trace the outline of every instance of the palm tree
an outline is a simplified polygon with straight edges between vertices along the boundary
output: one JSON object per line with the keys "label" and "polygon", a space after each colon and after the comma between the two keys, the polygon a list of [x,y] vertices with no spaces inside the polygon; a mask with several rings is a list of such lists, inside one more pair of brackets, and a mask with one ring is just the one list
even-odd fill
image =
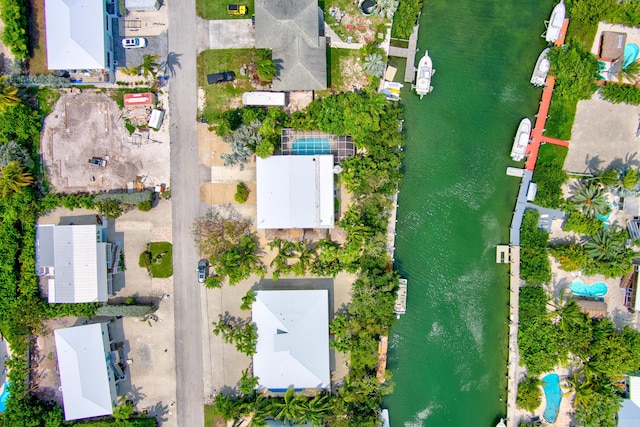
{"label": "palm tree", "polygon": [[619,174],[617,170],[613,168],[606,170],[602,170],[597,173],[595,177],[596,181],[600,183],[605,186],[613,186],[617,184],[619,180]]}
{"label": "palm tree", "polygon": [[386,19],[391,19],[398,7],[399,1],[397,0],[377,0],[375,5],[369,9],[369,13],[374,13],[379,15]]}
{"label": "palm tree", "polygon": [[382,77],[384,73],[385,63],[383,56],[379,53],[373,53],[365,56],[364,60],[363,69],[366,74],[375,77]]}
{"label": "palm tree", "polygon": [[591,379],[585,377],[585,378],[582,382],[579,377],[578,372],[573,372],[573,378],[567,378],[567,381],[575,391],[575,396],[573,406],[575,408],[581,405],[583,406],[591,404],[596,396],[594,388],[594,384],[589,380]]}
{"label": "palm tree", "polygon": [[120,71],[126,75],[134,76],[138,76],[140,72],[140,67],[136,67],[132,66],[132,67],[123,68],[122,67]]}
{"label": "palm tree", "polygon": [[16,87],[12,86],[7,83],[7,76],[0,76],[0,111],[2,111],[8,107],[16,105],[22,102],[20,98],[17,96],[18,90]]}
{"label": "palm tree", "polygon": [[617,233],[613,233],[607,230],[598,230],[584,246],[586,254],[596,261],[601,261],[605,262],[618,259],[624,254],[625,250],[623,237]]}
{"label": "palm tree", "polygon": [[23,187],[26,187],[30,185],[35,181],[32,175],[24,171],[22,167],[18,161],[11,161],[4,167],[0,167],[0,194],[3,199],[14,193],[21,193]]}
{"label": "palm tree", "polygon": [[330,395],[326,393],[319,393],[311,399],[307,400],[304,404],[308,418],[311,422],[313,426],[320,426],[324,424],[324,419],[327,414],[331,412],[335,405],[334,401]]}
{"label": "palm tree", "polygon": [[585,319],[584,315],[575,301],[571,296],[564,302],[564,293],[567,288],[564,288],[560,290],[559,298],[550,304],[555,310],[549,314],[550,319],[558,319],[558,324],[561,330],[566,333],[570,325],[576,325],[582,323]]}
{"label": "palm tree", "polygon": [[277,67],[274,61],[270,59],[264,59],[257,64],[256,70],[259,78],[263,81],[272,81],[277,74]]}
{"label": "palm tree", "polygon": [[640,61],[634,61],[622,67],[618,74],[618,84],[622,85],[625,79],[629,82],[633,84],[637,82],[640,71]]}
{"label": "palm tree", "polygon": [[296,249],[298,252],[298,262],[292,266],[292,270],[297,276],[301,276],[305,274],[308,268],[311,264],[315,257],[316,253],[315,249],[312,249],[309,242],[305,240],[300,242],[296,245]]}
{"label": "palm tree", "polygon": [[152,78],[155,78],[159,64],[157,61],[161,57],[158,55],[143,54],[143,61],[139,68],[144,76],[148,77],[150,74]]}
{"label": "palm tree", "polygon": [[638,174],[638,170],[633,168],[628,168],[625,172],[621,179],[620,185],[626,190],[632,190],[637,184],[639,179]]}
{"label": "palm tree", "polygon": [[577,208],[584,214],[588,216],[594,217],[600,214],[604,214],[608,210],[608,206],[604,190],[598,185],[592,182],[585,183],[581,183],[575,190],[573,196],[573,201]]}
{"label": "palm tree", "polygon": [[275,414],[274,419],[283,421],[285,423],[300,423],[301,420],[305,419],[305,409],[303,405],[303,401],[299,397],[295,395],[295,391],[292,387],[287,390],[281,402],[274,402],[272,407]]}

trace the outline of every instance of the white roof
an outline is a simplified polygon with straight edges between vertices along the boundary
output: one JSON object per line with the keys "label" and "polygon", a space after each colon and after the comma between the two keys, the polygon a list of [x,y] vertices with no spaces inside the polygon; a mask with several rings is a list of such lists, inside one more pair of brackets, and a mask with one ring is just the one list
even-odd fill
{"label": "white roof", "polygon": [[101,0],[45,0],[45,15],[47,66],[49,70],[66,69],[103,69],[107,67],[106,63],[105,2]]}
{"label": "white roof", "polygon": [[107,301],[107,255],[108,243],[98,243],[98,227],[94,225],[38,225],[37,237],[38,268],[53,267],[53,276],[49,281],[49,292],[48,299],[50,303],[73,303]]}
{"label": "white roof", "polygon": [[254,376],[259,377],[259,387],[281,391],[293,386],[297,389],[306,388],[328,388],[330,384],[329,351],[328,290],[276,290],[278,291],[256,291],[256,300],[252,305],[252,319],[258,329],[257,353],[253,357]]}
{"label": "white roof", "polygon": [[288,156],[271,156],[265,159],[258,157],[256,161],[257,191],[257,228],[264,229],[291,228],[332,228],[334,224],[334,193],[333,168],[333,155],[292,155]]}
{"label": "white roof", "polygon": [[116,396],[115,386],[110,366],[108,364],[104,347],[108,348],[109,342],[107,327],[103,323],[60,329],[54,331],[66,421],[112,414]]}
{"label": "white roof", "polygon": [[286,93],[284,92],[252,91],[254,92],[244,92],[242,95],[242,101],[244,105],[258,105],[281,106],[286,106]]}
{"label": "white roof", "polygon": [[637,427],[640,423],[640,377],[630,376],[628,377],[629,387],[629,399],[623,399],[621,408],[618,413],[618,427]]}

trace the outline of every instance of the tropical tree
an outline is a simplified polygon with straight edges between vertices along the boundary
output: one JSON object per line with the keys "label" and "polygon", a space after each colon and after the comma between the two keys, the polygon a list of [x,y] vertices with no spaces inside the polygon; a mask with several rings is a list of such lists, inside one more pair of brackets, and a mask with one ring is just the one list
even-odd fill
{"label": "tropical tree", "polygon": [[631,83],[636,83],[638,79],[638,75],[640,74],[640,61],[634,61],[621,68],[618,74],[618,83],[619,85],[623,84],[624,80],[626,80]]}
{"label": "tropical tree", "polygon": [[18,161],[12,161],[4,167],[0,167],[0,194],[3,199],[14,193],[21,193],[23,187],[27,187],[33,183],[34,179],[32,175],[25,171]]}
{"label": "tropical tree", "polygon": [[274,415],[274,419],[283,421],[285,423],[303,423],[306,421],[306,417],[304,403],[305,398],[295,394],[295,390],[291,387],[286,392],[282,400],[274,402],[272,405]]}
{"label": "tropical tree", "polygon": [[241,310],[250,310],[253,302],[255,302],[256,298],[256,293],[251,289],[249,289],[246,294],[242,297],[242,301]]}
{"label": "tropical tree", "polygon": [[576,187],[572,197],[572,201],[578,210],[588,216],[594,217],[601,214],[605,214],[609,208],[606,199],[605,192],[602,187],[592,182],[587,182],[585,183],[581,183]]}
{"label": "tropical tree", "polygon": [[573,407],[575,408],[582,405],[590,405],[596,397],[596,394],[594,388],[594,384],[588,377],[580,378],[579,372],[573,372],[573,376],[567,378],[567,381],[575,392],[575,395],[573,403]]}
{"label": "tropical tree", "polygon": [[121,68],[120,71],[126,75],[134,76],[138,76],[140,73],[140,66],[136,67],[134,66],[130,66],[132,67]]}
{"label": "tropical tree", "polygon": [[594,234],[588,242],[586,242],[584,246],[586,254],[594,260],[604,262],[616,260],[625,254],[625,242],[624,238],[621,234],[612,232],[607,230],[600,230]]}
{"label": "tropical tree", "polygon": [[152,76],[150,77],[155,78],[159,67],[159,63],[157,62],[161,57],[158,55],[143,54],[142,60],[143,61],[138,68],[139,68],[144,76],[147,77]]}
{"label": "tropical tree", "polygon": [[594,176],[595,180],[605,186],[613,186],[617,184],[619,180],[619,174],[617,170],[613,168],[605,170],[601,170]]}
{"label": "tropical tree", "polygon": [[259,394],[254,392],[246,400],[243,408],[244,412],[250,419],[246,427],[261,427],[267,425],[266,418],[270,415],[271,409],[271,400],[266,398],[263,394]]}
{"label": "tropical tree", "polygon": [[307,400],[304,404],[307,420],[311,421],[313,426],[319,426],[324,425],[324,420],[327,414],[331,412],[335,407],[335,403],[332,397],[326,393],[320,393],[315,395],[312,399]]}
{"label": "tropical tree", "polygon": [[368,75],[375,77],[382,77],[384,73],[385,66],[385,62],[381,53],[372,53],[364,57],[363,71]]}
{"label": "tropical tree", "polygon": [[34,163],[28,151],[21,145],[14,141],[9,141],[8,143],[0,145],[0,167],[4,167],[8,165],[11,161],[17,161],[23,166],[27,168],[33,167]]}
{"label": "tropical tree", "polygon": [[275,62],[271,59],[264,59],[257,63],[256,70],[257,74],[261,81],[266,82],[270,82],[276,77],[277,73],[277,67]]}
{"label": "tropical tree", "polygon": [[249,394],[255,390],[259,383],[259,378],[253,376],[249,369],[242,370],[242,375],[239,382],[240,383],[239,388],[240,391],[245,394]]}
{"label": "tropical tree", "polygon": [[399,2],[398,0],[376,0],[375,5],[369,8],[368,12],[377,14],[381,16],[386,19],[391,19],[398,8]]}
{"label": "tropical tree", "polygon": [[17,96],[18,90],[16,87],[12,86],[7,83],[7,77],[7,75],[0,76],[0,112],[8,107],[16,105],[22,102],[20,98]]}
{"label": "tropical tree", "polygon": [[530,412],[533,412],[540,406],[542,394],[541,388],[542,382],[538,377],[526,376],[518,385],[516,402],[517,406]]}
{"label": "tropical tree", "polygon": [[295,246],[297,253],[298,262],[292,265],[291,268],[296,276],[301,276],[306,274],[307,270],[311,265],[316,256],[316,252],[308,241],[304,241],[298,242]]}
{"label": "tropical tree", "polygon": [[562,331],[566,333],[570,326],[576,325],[585,322],[585,317],[577,303],[571,296],[565,301],[564,298],[565,287],[560,291],[559,298],[549,303],[555,309],[549,315],[550,319],[556,321]]}
{"label": "tropical tree", "polygon": [[242,414],[242,406],[240,401],[231,399],[229,396],[225,396],[221,394],[217,394],[214,400],[213,407],[213,411],[216,416],[222,417],[224,421],[238,420]]}

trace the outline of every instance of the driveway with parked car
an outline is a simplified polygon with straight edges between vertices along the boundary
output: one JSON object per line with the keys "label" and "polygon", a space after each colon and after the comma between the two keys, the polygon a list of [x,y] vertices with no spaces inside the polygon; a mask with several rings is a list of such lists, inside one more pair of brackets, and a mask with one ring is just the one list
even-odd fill
{"label": "driveway with parked car", "polygon": [[[143,55],[147,54],[160,56],[156,62],[160,63],[167,59],[168,51],[168,42],[167,33],[165,32],[156,36],[132,37],[120,38],[120,41],[116,42],[114,48],[114,54],[119,67],[136,67],[143,63]],[[138,44],[134,46],[135,43],[128,40],[139,39]],[[128,42],[129,46],[126,48],[123,46]]]}

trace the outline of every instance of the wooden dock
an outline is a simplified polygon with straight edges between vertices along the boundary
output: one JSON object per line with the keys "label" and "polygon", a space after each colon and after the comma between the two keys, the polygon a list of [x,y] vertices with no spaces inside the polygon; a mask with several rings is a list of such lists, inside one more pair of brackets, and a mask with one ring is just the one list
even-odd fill
{"label": "wooden dock", "polygon": [[410,83],[414,81],[416,69],[415,62],[417,47],[419,24],[415,26],[414,25],[412,33],[408,41],[408,48],[403,48],[391,46],[390,45],[388,54],[389,56],[402,57],[407,59],[406,62],[404,81]]}

